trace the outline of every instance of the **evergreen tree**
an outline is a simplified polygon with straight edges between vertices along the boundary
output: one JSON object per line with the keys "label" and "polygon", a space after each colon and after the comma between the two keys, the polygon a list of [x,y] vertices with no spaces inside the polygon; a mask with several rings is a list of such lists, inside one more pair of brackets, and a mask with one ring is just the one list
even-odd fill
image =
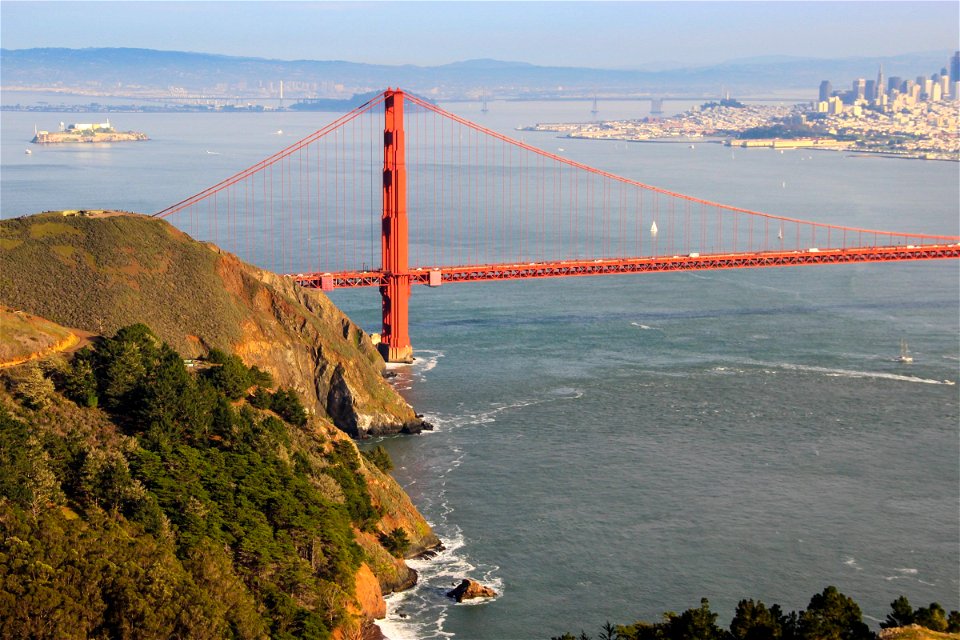
{"label": "evergreen tree", "polygon": [[231,400],[239,400],[245,393],[252,383],[250,371],[237,355],[229,355],[217,349],[212,349],[209,354],[207,360],[215,365],[204,371],[204,376],[211,381],[216,388],[221,391]]}
{"label": "evergreen tree", "polygon": [[946,612],[939,603],[933,602],[927,607],[921,607],[916,610],[914,614],[914,622],[932,631],[943,632],[947,631],[948,624],[947,619]]}
{"label": "evergreen tree", "polygon": [[863,622],[860,608],[853,600],[843,594],[834,586],[828,586],[823,592],[812,597],[807,609],[799,615],[798,636],[799,640],[873,640],[874,635]]}
{"label": "evergreen tree", "polygon": [[18,397],[29,407],[35,409],[41,409],[47,406],[55,389],[52,381],[45,376],[42,369],[36,361],[31,361],[14,368],[10,375],[13,389]]}
{"label": "evergreen tree", "polygon": [[97,382],[94,370],[94,360],[92,351],[85,347],[76,353],[63,375],[63,391],[66,396],[81,406],[94,407],[98,406],[97,387]]}
{"label": "evergreen tree", "polygon": [[742,600],[738,603],[734,617],[730,624],[730,635],[736,640],[779,640],[783,634],[779,608],[776,604],[769,610],[762,601],[755,602],[751,600]]}
{"label": "evergreen tree", "polygon": [[887,615],[886,620],[880,623],[881,628],[891,628],[907,626],[914,623],[914,618],[913,609],[908,600],[905,596],[902,595],[891,603],[891,613]]}

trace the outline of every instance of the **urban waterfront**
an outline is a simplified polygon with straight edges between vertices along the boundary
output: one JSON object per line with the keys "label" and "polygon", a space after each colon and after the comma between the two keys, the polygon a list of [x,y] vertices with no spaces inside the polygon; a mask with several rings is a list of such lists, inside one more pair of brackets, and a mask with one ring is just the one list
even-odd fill
{"label": "urban waterfront", "polygon": [[[449,547],[437,559],[420,563],[421,586],[392,598],[390,637],[536,638],[685,609],[706,596],[724,619],[742,596],[797,609],[829,583],[858,600],[868,618],[882,619],[896,595],[957,609],[958,519],[957,401],[958,355],[960,271],[950,262],[846,266],[574,279],[558,281],[461,285],[413,292],[411,326],[417,364],[393,369],[410,402],[438,426],[434,434],[386,439],[401,481]],[[958,235],[956,165],[808,151],[733,150],[719,146],[557,140],[552,133],[514,132],[515,127],[589,114],[590,103],[494,103],[485,115],[473,104],[442,105],[465,117],[579,161],[653,185],[738,206],[807,219],[861,227]],[[3,115],[3,217],[56,208],[116,208],[154,212],[271,153],[333,118],[328,114],[134,115],[117,126],[145,131],[153,139],[144,145],[23,151],[38,114]],[[480,606],[452,605],[442,594],[465,573],[493,585],[502,596]],[[378,330],[379,303],[373,290],[335,292],[332,298],[369,331]],[[605,117],[633,117],[638,103],[601,104]],[[903,337],[916,359],[910,366],[894,363]]]}

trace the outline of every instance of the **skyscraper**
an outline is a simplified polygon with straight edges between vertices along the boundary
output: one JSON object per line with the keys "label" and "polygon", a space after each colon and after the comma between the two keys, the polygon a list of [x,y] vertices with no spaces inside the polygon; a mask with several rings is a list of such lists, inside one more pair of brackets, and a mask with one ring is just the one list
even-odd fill
{"label": "skyscraper", "polygon": [[875,95],[871,97],[875,100],[879,100],[885,92],[885,88],[883,71],[882,64],[880,64],[879,67],[877,78],[875,85]]}
{"label": "skyscraper", "polygon": [[824,102],[828,100],[832,94],[832,86],[829,80],[824,80],[820,83],[819,92],[819,101]]}
{"label": "skyscraper", "polygon": [[853,93],[853,99],[856,100],[860,99],[861,100],[865,98],[866,86],[866,81],[863,77],[853,81],[852,87]]}
{"label": "skyscraper", "polygon": [[960,82],[960,51],[957,51],[952,57],[950,63],[950,80],[951,84],[953,83]]}

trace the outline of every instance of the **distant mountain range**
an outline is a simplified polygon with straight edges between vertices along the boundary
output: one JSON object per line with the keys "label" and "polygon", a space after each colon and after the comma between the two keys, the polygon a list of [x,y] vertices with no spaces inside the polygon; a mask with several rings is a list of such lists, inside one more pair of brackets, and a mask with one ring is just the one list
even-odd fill
{"label": "distant mountain range", "polygon": [[487,59],[463,61],[434,67],[365,64],[343,61],[281,60],[130,48],[39,48],[14,50],[0,49],[3,89],[54,89],[106,96],[153,97],[178,96],[210,96],[247,99],[279,98],[281,80],[285,98],[348,98],[354,94],[396,86],[437,99],[477,99],[482,95],[492,99],[615,97],[714,97],[727,90],[735,97],[785,96],[814,98],[820,81],[828,78],[837,88],[847,86],[854,78],[874,78],[881,63],[886,77],[932,75],[948,64],[950,50],[904,54],[890,57],[829,59],[771,56],[727,61],[708,66],[666,69],[650,66],[643,70],[540,66],[527,63]]}

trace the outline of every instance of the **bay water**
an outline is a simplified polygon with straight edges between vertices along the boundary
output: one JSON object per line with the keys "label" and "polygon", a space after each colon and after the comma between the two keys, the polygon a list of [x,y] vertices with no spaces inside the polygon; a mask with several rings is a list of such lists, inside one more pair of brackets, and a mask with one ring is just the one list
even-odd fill
{"label": "bay water", "polygon": [[[812,595],[832,583],[859,602],[868,620],[882,620],[896,596],[906,595],[916,607],[937,600],[947,609],[960,609],[960,417],[956,382],[960,375],[960,267],[954,260],[921,263],[827,266],[449,285],[413,289],[410,323],[416,363],[392,368],[403,395],[437,427],[434,432],[364,443],[385,446],[394,459],[395,475],[442,538],[447,549],[434,558],[413,562],[422,578],[413,590],[392,596],[385,631],[392,638],[527,639],[597,629],[607,620],[626,623],[696,606],[706,596],[725,623],[740,598],[758,598],[790,610],[804,608]],[[639,181],[727,204],[805,219],[866,228],[960,235],[958,164],[807,151],[736,150],[713,144],[634,144],[557,139],[554,134],[514,131],[537,122],[591,119],[591,103],[497,102],[484,114],[477,103],[441,105],[456,113],[537,146]],[[35,125],[50,130],[77,114],[0,113],[0,213],[5,217],[63,208],[112,208],[154,212],[258,161],[333,119],[333,114],[113,114],[117,128],[147,131],[150,143],[38,148],[27,143]],[[379,331],[379,299],[372,290],[334,291],[331,298],[368,331]],[[496,588],[496,600],[456,605],[443,594],[465,576]],[[644,116],[649,102],[600,103],[600,117]],[[914,363],[897,364],[901,338],[908,342]]]}

